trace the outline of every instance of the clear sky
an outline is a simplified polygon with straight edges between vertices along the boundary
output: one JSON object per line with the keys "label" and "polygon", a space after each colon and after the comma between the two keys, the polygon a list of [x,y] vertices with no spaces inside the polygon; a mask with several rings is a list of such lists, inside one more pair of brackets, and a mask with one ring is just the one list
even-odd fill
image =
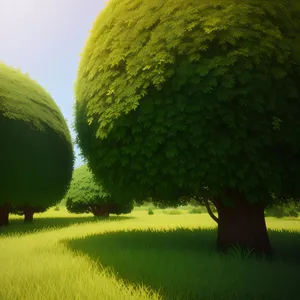
{"label": "clear sky", "polygon": [[[81,53],[89,34],[89,32],[97,16],[104,7],[107,1],[103,0],[0,0],[0,61],[1,61],[13,67],[20,68],[22,72],[26,72],[49,92],[60,108],[64,116],[68,121],[70,129],[73,122],[73,105],[74,101],[73,86]],[[82,162],[78,154],[80,150],[76,149],[76,162],[75,167],[79,166]],[[74,131],[72,135],[74,138]]]}

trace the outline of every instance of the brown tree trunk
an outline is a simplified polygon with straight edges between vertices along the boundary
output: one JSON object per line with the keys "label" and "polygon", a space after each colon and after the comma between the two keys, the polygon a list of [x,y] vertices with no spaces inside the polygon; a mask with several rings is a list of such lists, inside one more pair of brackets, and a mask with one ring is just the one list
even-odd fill
{"label": "brown tree trunk", "polygon": [[96,213],[95,206],[91,206],[89,207],[91,212],[92,212],[95,217],[96,215]]}
{"label": "brown tree trunk", "polygon": [[34,209],[30,208],[24,208],[24,222],[29,223],[31,223],[33,221]]}
{"label": "brown tree trunk", "polygon": [[0,207],[0,226],[7,226],[9,221],[9,205],[5,204],[1,206]]}
{"label": "brown tree trunk", "polygon": [[247,203],[242,195],[237,193],[226,194],[234,201],[234,206],[225,206],[219,199],[216,203],[216,207],[218,212],[218,222],[217,245],[218,250],[223,252],[226,251],[234,245],[246,250],[251,250],[256,254],[271,257],[272,251],[267,231],[264,214],[264,206],[260,204],[253,204]]}
{"label": "brown tree trunk", "polygon": [[104,205],[95,205],[93,208],[93,212],[94,216],[99,217],[109,217],[109,211],[108,211],[106,206]]}

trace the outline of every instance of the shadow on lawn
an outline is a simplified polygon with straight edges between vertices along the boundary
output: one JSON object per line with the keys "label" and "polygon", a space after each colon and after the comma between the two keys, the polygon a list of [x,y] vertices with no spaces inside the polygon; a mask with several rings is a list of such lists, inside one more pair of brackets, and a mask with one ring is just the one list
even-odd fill
{"label": "shadow on lawn", "polygon": [[57,229],[67,227],[76,224],[93,223],[113,221],[120,221],[134,218],[133,217],[127,216],[111,216],[107,219],[99,218],[92,216],[83,216],[81,217],[67,217],[39,218],[35,218],[32,223],[24,223],[24,219],[10,219],[8,227],[0,227],[0,237],[2,236],[23,235],[37,232],[50,229]]}
{"label": "shadow on lawn", "polygon": [[194,230],[180,229],[172,231],[162,231],[154,232],[149,230],[145,231],[140,230],[92,235],[87,237],[63,242],[70,249],[80,254],[87,254],[102,267],[111,269],[116,276],[134,284],[142,284],[160,292],[164,299],[240,299],[291,299],[298,294],[298,281],[300,261],[300,233],[270,231],[270,236],[275,253],[273,262],[251,258],[242,259],[237,255],[219,255],[215,249],[216,229],[198,229]]}

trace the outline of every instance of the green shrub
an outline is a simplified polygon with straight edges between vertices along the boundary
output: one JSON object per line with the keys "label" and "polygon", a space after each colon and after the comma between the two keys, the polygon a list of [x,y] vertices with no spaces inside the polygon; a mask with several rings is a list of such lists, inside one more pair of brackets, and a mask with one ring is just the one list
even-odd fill
{"label": "green shrub", "polygon": [[292,201],[287,205],[286,206],[290,208],[290,209],[295,211],[299,213],[300,213],[300,203],[297,203],[293,198]]}
{"label": "green shrub", "polygon": [[266,209],[265,214],[265,216],[269,217],[273,217],[280,218],[284,217],[284,211],[283,207],[277,206],[276,206]]}
{"label": "green shrub", "polygon": [[265,210],[265,215],[268,216],[279,218],[288,217],[298,217],[299,211],[298,213],[297,205],[293,204],[295,203],[289,203],[291,204],[281,205],[277,205],[269,208]]}
{"label": "green shrub", "polygon": [[152,209],[150,207],[148,210],[148,215],[154,215],[154,213]]}
{"label": "green shrub", "polygon": [[284,209],[283,207],[274,207],[272,212],[274,217],[279,218],[281,218],[285,216]]}
{"label": "green shrub", "polygon": [[177,215],[182,214],[182,211],[180,210],[174,209],[170,209],[172,210],[164,210],[163,212],[166,214],[173,215]]}
{"label": "green shrub", "polygon": [[298,212],[294,209],[292,209],[288,211],[288,216],[291,217],[298,217]]}
{"label": "green shrub", "polygon": [[199,206],[200,207],[195,207],[190,210],[189,211],[190,214],[199,214],[207,212],[205,211],[207,210],[203,207]]}
{"label": "green shrub", "polygon": [[60,211],[60,209],[57,205],[54,209],[54,211]]}

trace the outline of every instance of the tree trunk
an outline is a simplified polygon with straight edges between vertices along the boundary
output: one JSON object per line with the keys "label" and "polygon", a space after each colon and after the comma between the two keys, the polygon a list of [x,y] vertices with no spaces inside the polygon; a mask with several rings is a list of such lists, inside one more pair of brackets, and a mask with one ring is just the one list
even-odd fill
{"label": "tree trunk", "polygon": [[95,206],[91,206],[89,207],[91,212],[92,212],[95,217],[97,213],[96,212]]}
{"label": "tree trunk", "polygon": [[93,211],[94,216],[99,217],[109,217],[109,212],[104,205],[96,205],[92,208],[94,208]]}
{"label": "tree trunk", "polygon": [[24,208],[24,222],[29,223],[31,223],[33,220],[34,210],[30,208]]}
{"label": "tree trunk", "polygon": [[231,207],[223,205],[221,201],[217,201],[216,206],[218,213],[218,222],[217,249],[223,252],[226,251],[233,246],[238,246],[242,249],[247,250],[251,250],[256,254],[271,257],[272,251],[267,231],[264,214],[264,206],[260,204],[253,204],[247,203],[242,195],[235,193],[236,194],[231,193],[230,197],[234,199],[234,206]]}
{"label": "tree trunk", "polygon": [[0,207],[0,226],[6,226],[8,225],[9,217],[9,205],[5,204],[1,206]]}

